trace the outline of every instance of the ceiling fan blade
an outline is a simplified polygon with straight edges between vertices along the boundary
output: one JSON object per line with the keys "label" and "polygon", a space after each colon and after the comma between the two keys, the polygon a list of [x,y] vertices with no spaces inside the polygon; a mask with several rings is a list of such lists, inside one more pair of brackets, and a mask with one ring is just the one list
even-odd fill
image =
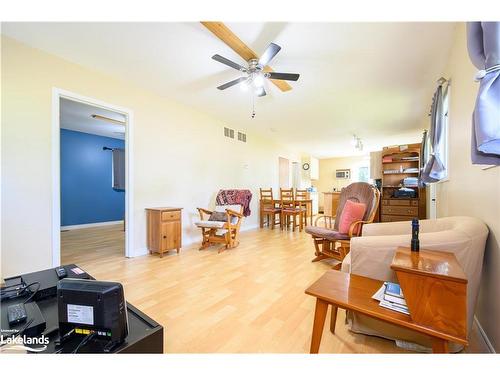
{"label": "ceiling fan blade", "polygon": [[253,59],[258,59],[258,56],[242,41],[226,26],[221,22],[200,22],[216,36],[233,50],[246,61]]}
{"label": "ceiling fan blade", "polygon": [[296,81],[299,79],[300,75],[298,74],[288,73],[270,72],[265,75],[269,77],[267,78],[278,80],[283,80]]}
{"label": "ceiling fan blade", "polygon": [[266,66],[276,55],[281,49],[282,48],[278,45],[274,43],[270,43],[270,44],[262,55],[259,60],[259,65],[264,66]]}
{"label": "ceiling fan blade", "polygon": [[262,97],[266,95],[266,91],[265,91],[264,87],[262,87],[256,90],[256,94],[258,97]]}
{"label": "ceiling fan blade", "polygon": [[219,62],[235,69],[241,71],[245,72],[247,69],[240,65],[224,57],[217,54],[216,54],[211,58]]}
{"label": "ceiling fan blade", "polygon": [[233,80],[217,87],[217,89],[222,90],[226,89],[244,81],[245,81],[249,78],[247,77],[240,77],[240,78]]}
{"label": "ceiling fan blade", "polygon": [[[220,22],[211,22],[203,21],[200,23],[210,31],[218,38],[232,49],[240,56],[246,61],[253,59],[258,59],[258,57],[254,51],[252,50],[235,35],[224,23]],[[291,90],[292,88],[287,82],[275,80],[277,81],[270,81],[279,88],[283,92]],[[264,72],[269,72],[274,71],[268,66],[264,67]]]}

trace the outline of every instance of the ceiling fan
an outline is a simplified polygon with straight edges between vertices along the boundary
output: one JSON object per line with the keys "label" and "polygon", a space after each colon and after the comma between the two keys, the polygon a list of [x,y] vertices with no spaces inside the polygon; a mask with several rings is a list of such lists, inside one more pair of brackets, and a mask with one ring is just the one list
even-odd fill
{"label": "ceiling fan", "polygon": [[253,85],[257,96],[265,96],[266,92],[264,88],[265,79],[269,79],[273,83],[282,91],[288,91],[293,88],[285,81],[297,81],[300,75],[293,73],[278,73],[268,66],[269,62],[274,58],[281,49],[281,47],[274,43],[270,44],[260,58],[247,46],[228,28],[222,22],[200,22],[207,28],[243,58],[247,62],[246,67],[217,54],[211,58],[245,74],[244,76],[231,81],[217,87],[221,91],[240,83],[243,90],[247,89]]}
{"label": "ceiling fan", "polygon": [[266,95],[266,92],[264,88],[264,80],[267,79],[295,81],[299,80],[299,74],[289,73],[267,72],[263,71],[264,67],[272,60],[281,49],[281,47],[274,43],[270,43],[270,44],[260,59],[250,59],[247,63],[247,68],[226,58],[217,54],[211,57],[217,61],[241,72],[247,75],[226,83],[217,87],[220,90],[224,90],[237,84],[241,84],[244,90],[253,85],[257,96],[261,97]]}

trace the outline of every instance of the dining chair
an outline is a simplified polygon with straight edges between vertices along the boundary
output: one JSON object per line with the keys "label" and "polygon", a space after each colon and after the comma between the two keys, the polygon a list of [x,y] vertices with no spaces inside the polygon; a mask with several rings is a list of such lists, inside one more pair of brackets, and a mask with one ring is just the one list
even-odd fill
{"label": "dining chair", "polygon": [[[281,224],[281,208],[276,206],[276,202],[273,196],[272,188],[266,189],[260,188],[260,228],[263,228],[264,224],[264,216],[267,220],[267,225],[274,229],[276,224]],[[275,220],[278,216],[278,222]]]}
{"label": "dining chair", "polygon": [[295,189],[295,200],[297,205],[303,212],[303,217],[304,225],[307,225],[307,219],[310,214],[311,220],[311,225],[312,223],[312,209],[310,199],[310,192],[305,189]]}
{"label": "dining chair", "polygon": [[286,189],[280,188],[280,197],[281,219],[280,226],[281,230],[288,228],[290,223],[292,224],[292,231],[295,231],[295,227],[298,225],[300,232],[303,228],[303,211],[300,206],[296,203],[294,195],[293,189]]}

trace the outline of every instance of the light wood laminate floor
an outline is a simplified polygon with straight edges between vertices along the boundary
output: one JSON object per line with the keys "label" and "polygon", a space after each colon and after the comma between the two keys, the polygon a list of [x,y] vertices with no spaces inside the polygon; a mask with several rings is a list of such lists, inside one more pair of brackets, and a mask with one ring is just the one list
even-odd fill
{"label": "light wood laminate floor", "polygon": [[[126,299],[164,326],[165,353],[253,353],[257,352],[276,353],[309,353],[315,299],[304,294],[304,290],[331,267],[325,262],[310,263],[313,256],[313,246],[309,235],[264,228],[241,233],[241,245],[237,248],[218,254],[216,246],[199,252],[197,243],[183,248],[178,256],[173,250],[162,258],[148,255],[129,259],[124,257],[124,233],[121,225],[117,225],[62,232],[62,264],[76,263],[98,279],[118,281],[124,284]],[[340,310],[337,319],[336,335],[331,335],[326,324],[319,353],[394,353],[407,352],[395,346],[392,341],[349,332],[344,322],[345,312]],[[468,352],[484,352],[485,348],[475,328]]]}

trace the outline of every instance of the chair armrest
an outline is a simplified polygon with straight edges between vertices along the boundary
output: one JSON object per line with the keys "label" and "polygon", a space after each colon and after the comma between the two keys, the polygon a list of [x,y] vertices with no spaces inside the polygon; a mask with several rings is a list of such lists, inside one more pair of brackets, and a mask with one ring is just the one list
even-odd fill
{"label": "chair armrest", "polygon": [[[226,209],[227,216],[227,220],[226,224],[228,229],[236,228],[244,215],[230,209]],[[232,216],[233,217],[237,217],[238,219],[236,223],[234,225],[231,221]]]}
{"label": "chair armrest", "polygon": [[395,251],[398,246],[408,246],[410,241],[410,235],[378,236],[370,236],[366,237],[364,236],[351,238],[350,243],[351,265],[350,269],[351,273],[379,280],[388,281],[395,281],[395,276],[390,267]]}
{"label": "chair armrest", "polygon": [[318,221],[321,219],[325,219],[324,226],[326,228],[327,228],[326,221],[327,217],[328,218],[332,219],[333,223],[335,222],[336,218],[336,216],[331,216],[333,217],[322,215],[321,215],[317,217],[316,218],[314,222],[314,226],[318,226]]}
{"label": "chair armrest", "polygon": [[230,209],[226,209],[226,211],[229,217],[230,216],[235,216],[240,218],[244,217],[244,215]]}
{"label": "chair armrest", "polygon": [[[363,230],[363,236],[351,238],[350,244],[351,264],[351,273],[380,280],[388,281],[395,280],[394,272],[390,268],[396,249],[400,246],[409,247],[412,234],[372,236],[365,236],[364,230],[372,224],[367,224]],[[469,261],[467,253],[470,251],[475,251],[474,242],[469,235],[457,230],[448,230],[439,232],[425,233],[420,233],[420,248],[424,249],[453,252],[466,271]]]}
{"label": "chair armrest", "polygon": [[[358,236],[362,235],[361,234],[361,231],[363,227],[363,224],[369,224],[372,222],[370,221],[365,221],[359,220],[361,221],[356,221],[352,223],[351,224],[348,233],[349,237]],[[356,232],[355,230],[356,228]]]}
{"label": "chair armrest", "polygon": [[203,214],[211,215],[213,211],[208,210],[203,208],[197,208],[198,211],[200,215],[200,219],[203,220]]}
{"label": "chair armrest", "polygon": [[373,223],[363,226],[363,236],[373,236],[390,235],[394,235],[411,234],[411,224],[407,221],[402,221],[400,222],[391,222]]}

